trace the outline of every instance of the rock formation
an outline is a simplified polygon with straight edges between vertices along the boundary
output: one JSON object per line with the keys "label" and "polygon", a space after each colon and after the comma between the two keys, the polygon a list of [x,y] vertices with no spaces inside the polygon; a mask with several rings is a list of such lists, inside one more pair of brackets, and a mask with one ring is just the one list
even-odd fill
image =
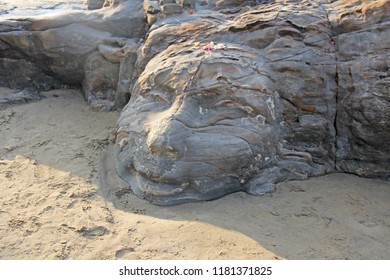
{"label": "rock formation", "polygon": [[[336,1],[180,0],[146,0],[142,1],[124,1],[113,8],[87,12],[68,13],[59,17],[10,20],[0,23],[0,72],[5,73],[0,79],[0,86],[43,88],[56,86],[57,80],[69,84],[82,84],[86,100],[96,107],[110,109],[123,107],[132,95],[118,122],[116,149],[118,174],[129,183],[135,194],[155,204],[168,205],[194,201],[214,199],[235,191],[245,191],[252,194],[261,194],[273,190],[275,184],[284,180],[302,179],[337,172],[346,172],[369,177],[390,179],[390,125],[389,68],[390,22],[389,1]],[[15,73],[23,78],[16,84],[12,82]]]}
{"label": "rock formation", "polygon": [[32,17],[5,18],[0,23],[0,70],[2,74],[0,78],[0,86],[22,89],[29,88],[45,90],[64,84],[74,86],[82,86],[86,100],[94,107],[109,110],[123,107],[129,99],[129,89],[139,41],[146,33],[146,27],[142,5],[142,0],[120,2],[113,7],[91,11],[68,11]]}
{"label": "rock formation", "polygon": [[369,177],[390,178],[390,69],[390,52],[389,48],[390,42],[390,1],[383,0],[381,1],[352,1],[357,3],[351,13],[351,7],[354,3],[347,1],[336,1],[333,5],[338,12],[337,23],[334,28],[337,35],[337,84],[337,115],[335,125],[337,131],[336,170]]}
{"label": "rock formation", "polygon": [[261,4],[254,1],[217,1],[199,2],[185,10],[178,2],[169,4],[179,6],[176,13],[167,13],[164,7],[171,1],[148,1],[144,5],[150,29],[136,66],[143,70],[133,88],[130,102],[124,109],[118,123],[117,144],[118,174],[129,183],[136,194],[154,203],[163,205],[216,198],[235,191],[259,194],[271,191],[276,183],[284,180],[299,179],[341,171],[389,179],[390,138],[388,45],[389,40],[389,2],[375,1],[370,5],[348,1],[265,1]]}

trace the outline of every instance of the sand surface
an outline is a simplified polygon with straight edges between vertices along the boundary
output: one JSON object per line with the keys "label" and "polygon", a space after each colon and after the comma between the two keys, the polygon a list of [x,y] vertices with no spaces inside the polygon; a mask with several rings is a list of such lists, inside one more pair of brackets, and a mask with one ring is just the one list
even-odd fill
{"label": "sand surface", "polygon": [[19,16],[26,16],[47,14],[50,13],[67,10],[82,10],[86,8],[83,4],[83,0],[62,0],[64,1],[56,0],[2,0],[0,3],[0,17]]}
{"label": "sand surface", "polygon": [[[38,102],[3,108],[0,112],[0,259],[281,259],[390,259],[390,182],[360,178],[352,175],[335,174],[299,182],[289,182],[280,184],[274,193],[259,197],[236,193],[211,202],[193,203],[170,207],[157,207],[137,198],[115,173],[112,146],[114,140],[115,126],[119,112],[94,112],[84,101],[79,90],[56,90],[45,93],[46,98]],[[0,95],[10,93],[9,89],[0,88]]]}

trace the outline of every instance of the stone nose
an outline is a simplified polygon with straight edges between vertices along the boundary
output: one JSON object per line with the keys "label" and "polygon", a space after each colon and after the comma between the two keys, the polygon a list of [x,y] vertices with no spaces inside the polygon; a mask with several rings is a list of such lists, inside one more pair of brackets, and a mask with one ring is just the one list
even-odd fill
{"label": "stone nose", "polygon": [[156,120],[149,124],[148,134],[147,135],[146,144],[150,152],[154,154],[168,156],[173,159],[177,159],[181,157],[183,153],[185,145],[185,135],[186,128],[184,128],[180,122],[176,120],[172,117],[167,118]]}

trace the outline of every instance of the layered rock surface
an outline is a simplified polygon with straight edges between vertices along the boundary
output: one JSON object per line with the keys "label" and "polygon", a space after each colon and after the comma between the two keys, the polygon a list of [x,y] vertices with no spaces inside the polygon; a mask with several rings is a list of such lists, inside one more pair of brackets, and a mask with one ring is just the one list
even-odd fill
{"label": "layered rock surface", "polygon": [[239,190],[259,194],[272,190],[276,183],[284,180],[299,179],[341,171],[388,179],[390,153],[388,144],[390,139],[388,46],[390,41],[388,2],[375,0],[368,4],[357,1],[262,1],[218,1],[198,2],[179,15],[167,16],[163,8],[165,2],[145,1],[150,29],[137,61],[139,77],[132,92],[132,98],[123,111],[118,124],[117,145],[118,173],[130,184],[137,195],[157,204],[170,204],[214,198]]}
{"label": "layered rock surface", "polygon": [[386,178],[390,178],[390,79],[389,75],[390,57],[390,1],[356,1],[356,5],[351,12],[351,1],[337,1],[333,4],[338,13],[336,30],[337,34],[338,49],[337,53],[338,61],[337,116],[335,126],[337,130],[337,170],[364,176]]}
{"label": "layered rock surface", "polygon": [[126,1],[116,5],[94,11],[70,10],[30,17],[4,17],[0,24],[0,73],[1,71],[0,85],[18,89],[23,88],[46,90],[57,87],[62,84],[77,86],[82,85],[86,100],[94,107],[108,109],[122,108],[127,102],[129,98],[129,85],[132,78],[132,73],[139,41],[146,34],[146,25],[141,1]]}
{"label": "layered rock surface", "polygon": [[[9,19],[0,23],[0,56],[1,86],[45,88],[58,86],[58,81],[68,84],[82,84],[86,99],[95,107],[110,109],[123,107],[131,97],[118,122],[117,139],[117,173],[129,183],[135,194],[156,204],[167,205],[191,201],[214,199],[237,190],[259,195],[271,191],[276,183],[285,180],[299,179],[342,171],[370,177],[390,178],[389,44],[389,1],[319,1],[194,0],[190,1],[159,0],[117,2],[110,8],[89,12],[73,12],[50,18]],[[15,75],[22,78],[14,84]]]}

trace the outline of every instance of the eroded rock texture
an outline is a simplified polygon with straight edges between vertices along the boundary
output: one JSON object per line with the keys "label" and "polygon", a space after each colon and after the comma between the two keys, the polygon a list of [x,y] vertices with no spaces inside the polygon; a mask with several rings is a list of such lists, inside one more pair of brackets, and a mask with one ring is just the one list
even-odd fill
{"label": "eroded rock texture", "polygon": [[237,191],[259,194],[272,191],[276,183],[286,180],[301,179],[340,171],[386,179],[390,178],[390,105],[389,89],[390,1],[336,0],[308,0],[302,1],[280,0],[124,0],[120,1],[84,1],[91,11],[75,11],[51,16],[8,18],[0,22],[0,86],[24,89],[44,90],[64,84],[82,85],[86,100],[94,107],[106,109],[124,108],[118,123],[116,146],[117,171],[138,196],[156,204],[165,205],[212,199]]}
{"label": "eroded rock texture", "polygon": [[390,1],[364,1],[355,6],[351,13],[349,1],[336,1],[334,4],[339,13],[337,20],[338,62],[338,97],[336,126],[337,130],[337,170],[357,174],[362,176],[386,178],[390,178],[390,79],[389,75],[390,57]]}
{"label": "eroded rock texture", "polygon": [[179,14],[171,16],[164,12],[165,1],[147,0],[144,7],[151,27],[137,60],[139,77],[132,91],[132,97],[118,121],[117,144],[118,174],[128,182],[137,195],[155,204],[168,205],[191,201],[212,199],[237,191],[259,194],[271,191],[276,183],[284,180],[299,179],[341,171],[351,172],[361,175],[389,178],[389,141],[390,137],[389,98],[389,22],[388,1],[372,1],[370,5],[356,1],[261,1],[199,1]]}
{"label": "eroded rock texture", "polygon": [[142,0],[134,1],[116,1],[115,6],[113,1],[102,1],[111,4],[107,8],[94,11],[68,11],[31,17],[6,17],[0,22],[0,85],[18,89],[31,89],[46,90],[60,86],[64,84],[77,86],[82,85],[86,100],[94,107],[108,110],[123,107],[129,99],[129,89],[135,62],[139,39],[144,37],[146,30],[142,5]]}

